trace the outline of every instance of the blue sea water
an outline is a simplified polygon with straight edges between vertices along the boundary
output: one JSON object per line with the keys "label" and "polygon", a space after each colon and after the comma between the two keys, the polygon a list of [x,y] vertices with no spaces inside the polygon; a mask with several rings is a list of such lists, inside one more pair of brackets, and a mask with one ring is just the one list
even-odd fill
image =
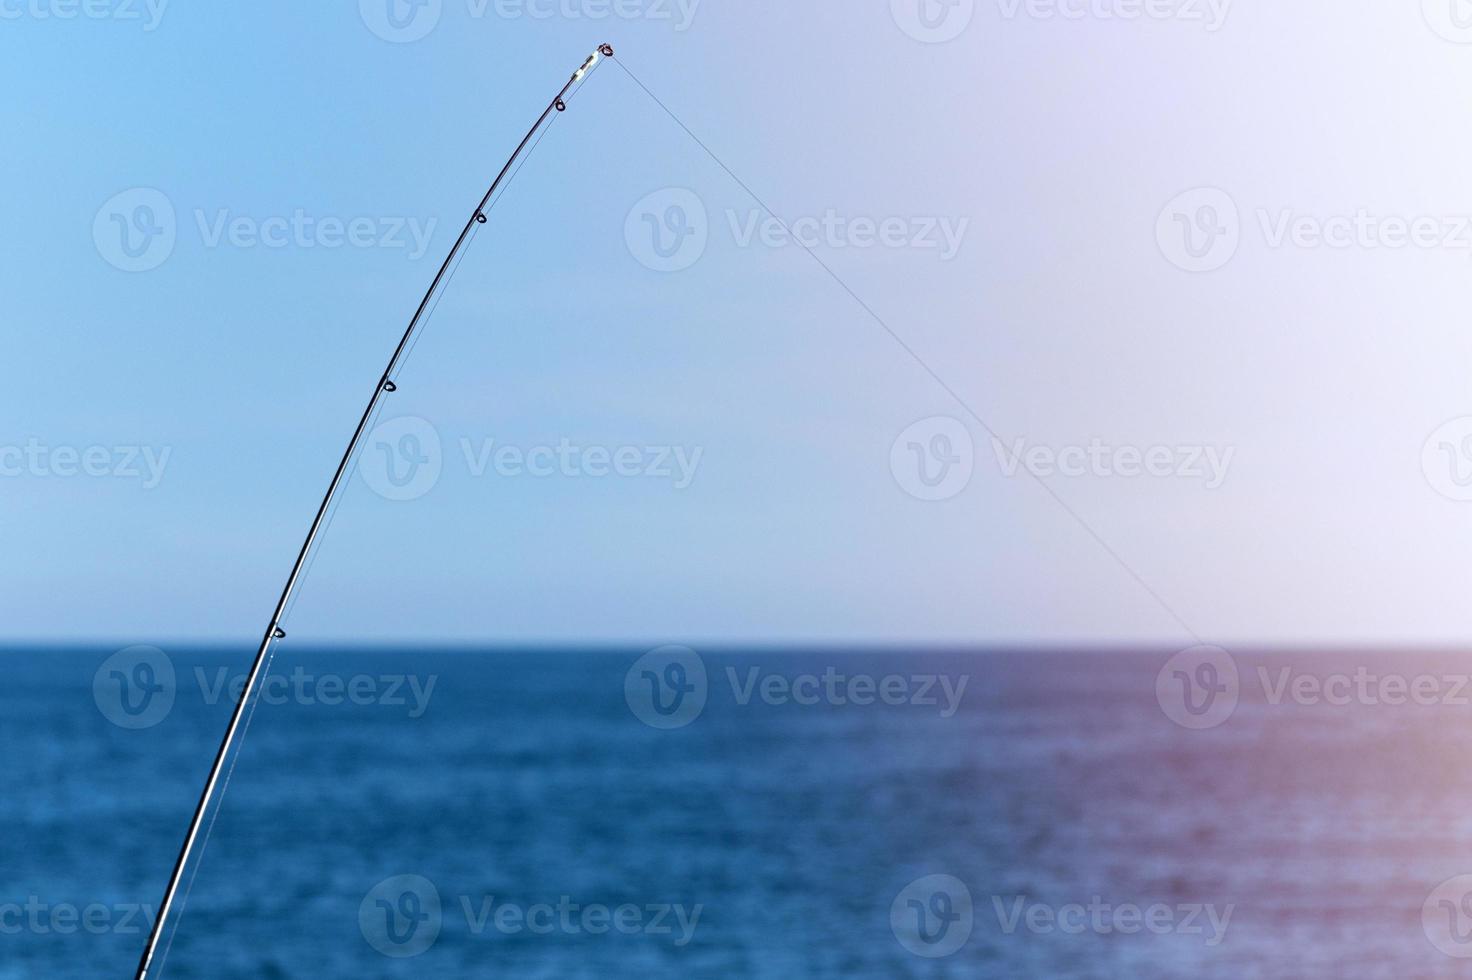
{"label": "blue sea water", "polygon": [[[1162,709],[1155,685],[1167,653],[702,651],[704,706],[692,717],[639,717],[640,651],[300,650],[284,644],[272,672],[292,684],[258,706],[160,975],[172,978],[548,977],[903,977],[1254,978],[1463,976],[1461,920],[1439,944],[1422,908],[1440,882],[1472,871],[1472,795],[1465,746],[1472,743],[1472,710],[1449,695],[1434,705],[1271,703],[1269,681],[1285,666],[1300,674],[1454,672],[1456,658],[1358,653],[1241,657],[1241,702],[1227,722],[1200,731],[1179,726]],[[246,667],[250,650],[165,650],[174,679],[117,668],[113,649],[10,650],[0,705],[0,978],[131,977],[156,903],[231,706],[218,684]],[[123,682],[153,681],[170,705],[129,716]]]}

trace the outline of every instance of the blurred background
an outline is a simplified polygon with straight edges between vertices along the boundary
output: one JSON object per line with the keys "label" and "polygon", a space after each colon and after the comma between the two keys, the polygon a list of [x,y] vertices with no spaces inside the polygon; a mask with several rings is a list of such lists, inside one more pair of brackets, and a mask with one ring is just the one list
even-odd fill
{"label": "blurred background", "polygon": [[[1472,952],[1472,878],[1454,753],[1470,707],[1464,666],[1472,427],[1463,311],[1472,297],[1472,197],[1460,168],[1472,146],[1462,102],[1472,64],[1472,10],[1455,0],[1376,8],[1218,0],[876,0],[834,7],[686,0],[368,0],[219,9],[172,0],[0,1],[1,145],[0,328],[11,367],[0,401],[0,633],[12,682],[0,690],[0,807],[13,831],[0,847],[0,976],[124,976],[132,968],[242,675],[321,494],[389,353],[480,194],[550,97],[599,42],[615,46],[540,139],[463,256],[371,431],[285,623],[288,632],[222,804],[163,975],[718,976],[1452,976]],[[511,921],[565,897],[578,906],[544,935]],[[627,905],[639,923],[594,931]]]}

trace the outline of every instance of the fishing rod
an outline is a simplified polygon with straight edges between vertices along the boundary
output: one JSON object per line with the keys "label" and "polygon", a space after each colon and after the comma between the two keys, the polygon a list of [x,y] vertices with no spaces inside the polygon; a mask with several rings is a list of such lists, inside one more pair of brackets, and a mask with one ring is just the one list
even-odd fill
{"label": "fishing rod", "polygon": [[485,224],[492,199],[524,152],[554,113],[566,111],[568,92],[588,75],[601,59],[614,56],[612,45],[603,44],[577,69],[545,109],[512,154],[474,210],[413,315],[379,380],[338,466],[297,557],[266,631],[214,761],[172,872],[134,979],[146,980],[187,865],[249,701],[257,687],[274,644],[286,636],[281,622],[306,564],[382,396],[399,390],[393,376],[433,300],[477,224]]}

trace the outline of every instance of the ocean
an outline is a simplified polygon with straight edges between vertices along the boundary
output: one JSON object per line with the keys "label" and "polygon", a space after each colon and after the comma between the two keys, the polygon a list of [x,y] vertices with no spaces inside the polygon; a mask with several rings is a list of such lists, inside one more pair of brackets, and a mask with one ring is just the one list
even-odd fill
{"label": "ocean", "polygon": [[[1450,654],[1361,652],[1269,654],[1032,651],[644,650],[298,649],[288,640],[273,660],[273,684],[257,707],[160,971],[167,978],[895,978],[1430,978],[1462,976],[1471,968],[1472,792],[1461,743],[1472,743],[1465,660]],[[231,705],[230,682],[248,666],[250,649],[11,649],[0,700],[0,978],[130,977]]]}

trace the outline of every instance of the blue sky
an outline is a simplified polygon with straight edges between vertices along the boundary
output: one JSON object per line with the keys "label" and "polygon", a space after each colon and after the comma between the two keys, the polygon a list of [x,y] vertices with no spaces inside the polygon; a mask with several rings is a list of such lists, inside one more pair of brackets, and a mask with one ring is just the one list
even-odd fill
{"label": "blue sky", "polygon": [[[408,362],[290,616],[293,633],[321,640],[415,637],[515,642],[1101,642],[1446,641],[1464,637],[1466,510],[1434,485],[1441,424],[1472,414],[1466,387],[1466,256],[1447,234],[1423,248],[1325,247],[1275,236],[1281,221],[1356,213],[1439,216],[1450,229],[1472,204],[1459,170],[1469,136],[1446,126],[1472,50],[1415,11],[1344,14],[1324,2],[1291,11],[1185,4],[1171,17],[1050,16],[1008,4],[855,4],[501,3],[361,4],[155,5],[99,0],[73,18],[65,0],[8,4],[0,32],[6,80],[0,326],[8,361],[0,451],[0,608],[13,638],[234,639],[259,635],[328,477],[389,351],[473,203],[549,96],[602,40],[812,247],[838,283],[615,66],[602,66],[555,124],[482,229]],[[1204,272],[1168,241],[1173,228],[1204,235],[1225,209],[1236,252]],[[1347,67],[1311,40],[1381,53]]]}

